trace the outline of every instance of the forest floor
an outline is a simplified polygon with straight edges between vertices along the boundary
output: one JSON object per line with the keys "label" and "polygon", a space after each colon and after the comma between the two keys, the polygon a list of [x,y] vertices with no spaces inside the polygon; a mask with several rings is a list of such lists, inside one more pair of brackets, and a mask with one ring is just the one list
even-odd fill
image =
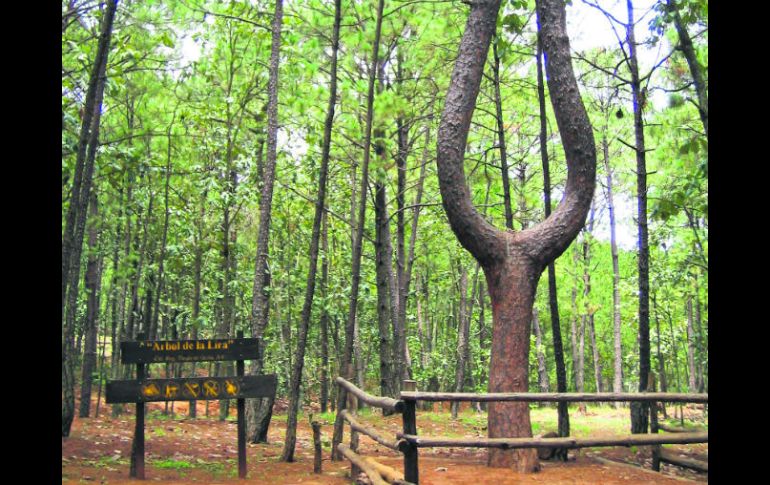
{"label": "forest floor", "polygon": [[[175,416],[164,415],[165,403],[149,403],[145,427],[146,453],[146,481],[129,479],[129,459],[134,426],[133,405],[127,405],[123,415],[112,417],[110,407],[101,405],[99,418],[75,418],[70,436],[62,439],[62,484],[95,483],[121,485],[139,485],[148,481],[174,485],[197,483],[215,484],[268,483],[315,485],[349,485],[349,461],[331,462],[329,456],[334,414],[315,414],[314,419],[322,422],[323,474],[313,474],[313,445],[308,416],[299,418],[295,463],[280,462],[286,423],[285,402],[277,402],[266,444],[247,444],[248,479],[237,480],[237,447],[235,409],[231,405],[231,417],[226,421],[218,421],[219,401],[209,401],[209,418],[205,417],[205,402],[198,401],[198,419],[187,419],[187,403],[174,403]],[[491,482],[496,485],[519,484],[680,484],[684,481],[708,482],[708,475],[661,463],[662,474],[651,471],[651,455],[648,447],[616,447],[571,450],[567,462],[541,461],[542,469],[539,473],[524,475],[505,469],[486,468],[486,450],[438,448],[421,449],[419,453],[420,483],[425,485],[452,484],[480,485]],[[417,410],[418,434],[451,437],[469,437],[486,436],[486,414],[464,408],[456,421],[451,420],[448,407],[437,403],[432,410]],[[570,409],[571,433],[575,437],[628,435],[629,411],[608,406],[589,406],[584,414],[575,407]],[[361,435],[359,452],[398,470],[403,470],[403,459],[399,453],[392,451]],[[383,417],[380,412],[364,409],[359,414],[359,420],[393,437],[401,428],[401,417],[397,415]],[[534,435],[556,430],[556,409],[550,407],[532,408],[531,417]],[[708,461],[708,444],[664,446],[687,457]],[[708,423],[699,406],[684,409],[686,423],[700,430],[707,429]],[[595,457],[612,460],[618,464],[610,464]]]}

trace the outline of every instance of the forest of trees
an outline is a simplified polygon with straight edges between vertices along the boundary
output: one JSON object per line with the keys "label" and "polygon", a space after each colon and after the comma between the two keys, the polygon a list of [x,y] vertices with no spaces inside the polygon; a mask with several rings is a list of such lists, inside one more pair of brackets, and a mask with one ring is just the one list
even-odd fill
{"label": "forest of trees", "polygon": [[[483,250],[460,245],[442,184],[453,179],[441,172],[452,134],[440,125],[469,12],[491,2],[381,0],[124,1],[69,0],[62,3],[62,436],[68,436],[74,417],[94,414],[89,397],[108,380],[132,378],[133,368],[120,364],[119,343],[142,332],[152,339],[233,338],[239,330],[262,341],[260,355],[246,372],[278,374],[278,398],[289,401],[288,431],[282,459],[292,461],[298,411],[313,402],[323,413],[341,407],[332,379],[341,374],[373,394],[397,396],[403,379],[414,379],[421,390],[486,392],[490,384],[493,315]],[[708,392],[708,6],[705,0],[607,1],[581,0],[566,7],[568,21],[576,9],[598,12],[615,44],[580,50],[572,42],[571,63],[595,143],[595,189],[575,238],[552,265],[543,258],[542,276],[533,291],[530,339],[526,391],[629,392],[651,390],[678,392]],[[569,192],[567,162],[549,91],[548,40],[539,41],[540,14],[563,2],[504,0],[489,31],[491,39],[465,144],[454,155],[479,222],[502,233],[535,231]],[[232,363],[151,366],[150,375],[233,374]],[[249,440],[263,441],[273,402],[248,403]],[[632,407],[634,433],[647,429],[644,406]],[[567,406],[560,410],[560,433],[568,433]]]}

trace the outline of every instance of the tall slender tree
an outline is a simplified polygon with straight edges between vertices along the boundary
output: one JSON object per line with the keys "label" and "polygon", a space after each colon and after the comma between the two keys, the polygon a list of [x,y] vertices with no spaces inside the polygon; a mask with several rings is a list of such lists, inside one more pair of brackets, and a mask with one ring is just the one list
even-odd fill
{"label": "tall slender tree", "polygon": [[[269,306],[267,289],[269,285],[268,261],[273,189],[275,181],[275,170],[277,155],[278,111],[278,93],[280,53],[283,12],[283,0],[276,0],[273,18],[269,70],[267,116],[267,150],[265,166],[263,168],[256,261],[250,322],[253,337],[259,340],[259,356],[252,363],[250,374],[260,374],[263,368],[265,346],[263,340],[264,332],[268,322]],[[247,432],[248,439],[253,442],[264,442],[267,438],[267,432],[272,412],[272,398],[246,400]]]}
{"label": "tall slender tree", "polygon": [[339,47],[339,36],[341,17],[341,0],[335,0],[335,8],[332,38],[331,42],[332,46],[329,101],[325,120],[321,164],[319,170],[318,195],[316,200],[310,247],[310,262],[297,342],[297,350],[291,377],[290,388],[290,398],[287,422],[287,429],[281,461],[294,462],[294,450],[296,442],[296,432],[300,385],[304,366],[305,350],[314,296],[322,218],[326,199],[326,190],[332,129],[337,95],[337,58]]}

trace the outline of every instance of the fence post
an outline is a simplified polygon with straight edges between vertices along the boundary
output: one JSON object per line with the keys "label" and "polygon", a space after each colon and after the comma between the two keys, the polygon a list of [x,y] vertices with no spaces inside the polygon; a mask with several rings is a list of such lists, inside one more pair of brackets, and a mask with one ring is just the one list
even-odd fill
{"label": "fence post", "polygon": [[[135,429],[131,452],[129,477],[145,480],[145,437],[144,433],[145,421],[145,405],[144,401],[136,401],[136,410]],[[142,362],[136,365],[136,377],[139,382],[146,377],[145,372],[146,367]],[[136,340],[141,341],[146,340],[146,334],[141,332],[137,334]]]}
{"label": "fence post", "polygon": [[[659,432],[658,417],[658,402],[650,402],[651,410],[651,432],[656,434]],[[661,445],[660,444],[652,446],[652,470],[659,472],[660,470],[660,465]]]}
{"label": "fence post", "polygon": [[314,449],[314,473],[318,474],[322,473],[322,453],[321,430],[321,423],[317,421],[312,421],[311,423],[313,435]]}
{"label": "fence post", "polygon": [[[246,439],[245,406],[245,399],[239,398],[237,401],[237,430],[238,452],[238,475],[240,479],[245,479],[247,476]],[[236,376],[242,377],[245,375],[244,360],[236,360]],[[244,338],[244,332],[240,329],[237,333],[237,338],[240,339]]]}
{"label": "fence post", "polygon": [[[419,484],[418,451],[416,444],[409,443],[404,452],[404,479],[408,482]],[[403,413],[403,434],[417,435],[416,422],[416,400],[404,400],[405,407]],[[401,388],[405,391],[416,391],[416,381],[412,380],[404,380]]]}

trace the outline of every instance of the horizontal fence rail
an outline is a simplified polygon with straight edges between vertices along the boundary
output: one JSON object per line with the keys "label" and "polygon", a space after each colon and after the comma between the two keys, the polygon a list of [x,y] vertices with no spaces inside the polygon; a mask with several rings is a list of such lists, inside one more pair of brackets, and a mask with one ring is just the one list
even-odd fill
{"label": "horizontal fence rail", "polygon": [[342,387],[355,396],[361,401],[372,406],[380,408],[398,413],[402,413],[404,409],[404,405],[403,401],[387,397],[374,396],[367,393],[341,377],[337,377],[335,382]]}
{"label": "horizontal fence rail", "polygon": [[[607,437],[584,438],[564,437],[549,438],[533,437],[499,438],[469,438],[421,437],[417,435],[416,420],[416,401],[525,402],[633,402],[708,403],[708,394],[704,393],[489,393],[419,392],[415,390],[415,381],[405,380],[399,400],[371,395],[339,376],[334,382],[366,404],[402,414],[403,432],[397,433],[395,442],[387,439],[371,428],[361,423],[346,410],[340,411],[340,417],[351,425],[351,447],[339,443],[338,449],[353,465],[367,474],[373,483],[404,483],[419,484],[418,449],[432,447],[460,448],[465,447],[510,449],[533,448],[562,448],[571,449],[591,447],[632,446],[653,446],[653,469],[656,463],[663,461],[707,472],[709,464],[690,459],[685,463],[660,448],[661,444],[685,444],[708,443],[708,432],[689,432],[677,429],[673,434],[657,434],[658,425],[653,424],[652,433]],[[404,479],[384,480],[377,468],[379,464],[370,458],[363,458],[356,453],[357,443],[357,433],[363,433],[387,448],[402,452],[404,457]]]}
{"label": "horizontal fence rail", "polygon": [[[358,454],[358,433],[362,433],[382,445],[392,450],[406,453],[405,449],[412,449],[415,453],[417,448],[402,439],[390,440],[384,437],[372,428],[361,423],[350,413],[345,408],[338,412],[338,419],[342,418],[343,424],[345,420],[351,427],[351,446],[339,443],[336,450],[351,462],[351,479],[356,480],[357,472],[361,471],[366,474],[373,485],[416,485],[416,481],[407,481],[399,471],[379,463],[369,457],[363,457]],[[399,413],[409,412],[409,408],[414,409],[414,402],[406,403],[404,401],[386,397],[370,395],[353,384],[341,377],[337,377],[334,382],[343,389],[356,397],[359,401],[384,410]],[[404,429],[408,432],[417,430]]]}
{"label": "horizontal fence rail", "polygon": [[484,393],[480,394],[470,393],[411,392],[403,391],[399,394],[402,401],[410,400],[431,401],[435,402],[446,401],[503,402],[501,401],[528,402],[625,402],[629,401],[650,402],[671,402],[708,403],[708,394],[664,393]]}
{"label": "horizontal fence rail", "polygon": [[581,438],[564,437],[560,438],[477,438],[465,439],[461,438],[423,437],[398,433],[397,437],[405,440],[419,447],[471,447],[508,449],[525,448],[577,448],[607,446],[643,446],[661,444],[683,444],[708,443],[708,432],[702,433],[682,433],[674,435],[650,434],[640,434],[615,437]]}
{"label": "horizontal fence rail", "polygon": [[349,423],[352,429],[365,435],[370,437],[370,438],[386,447],[395,451],[400,451],[399,447],[401,440],[390,441],[383,437],[371,428],[361,424],[346,410],[342,410],[341,413],[342,417]]}

